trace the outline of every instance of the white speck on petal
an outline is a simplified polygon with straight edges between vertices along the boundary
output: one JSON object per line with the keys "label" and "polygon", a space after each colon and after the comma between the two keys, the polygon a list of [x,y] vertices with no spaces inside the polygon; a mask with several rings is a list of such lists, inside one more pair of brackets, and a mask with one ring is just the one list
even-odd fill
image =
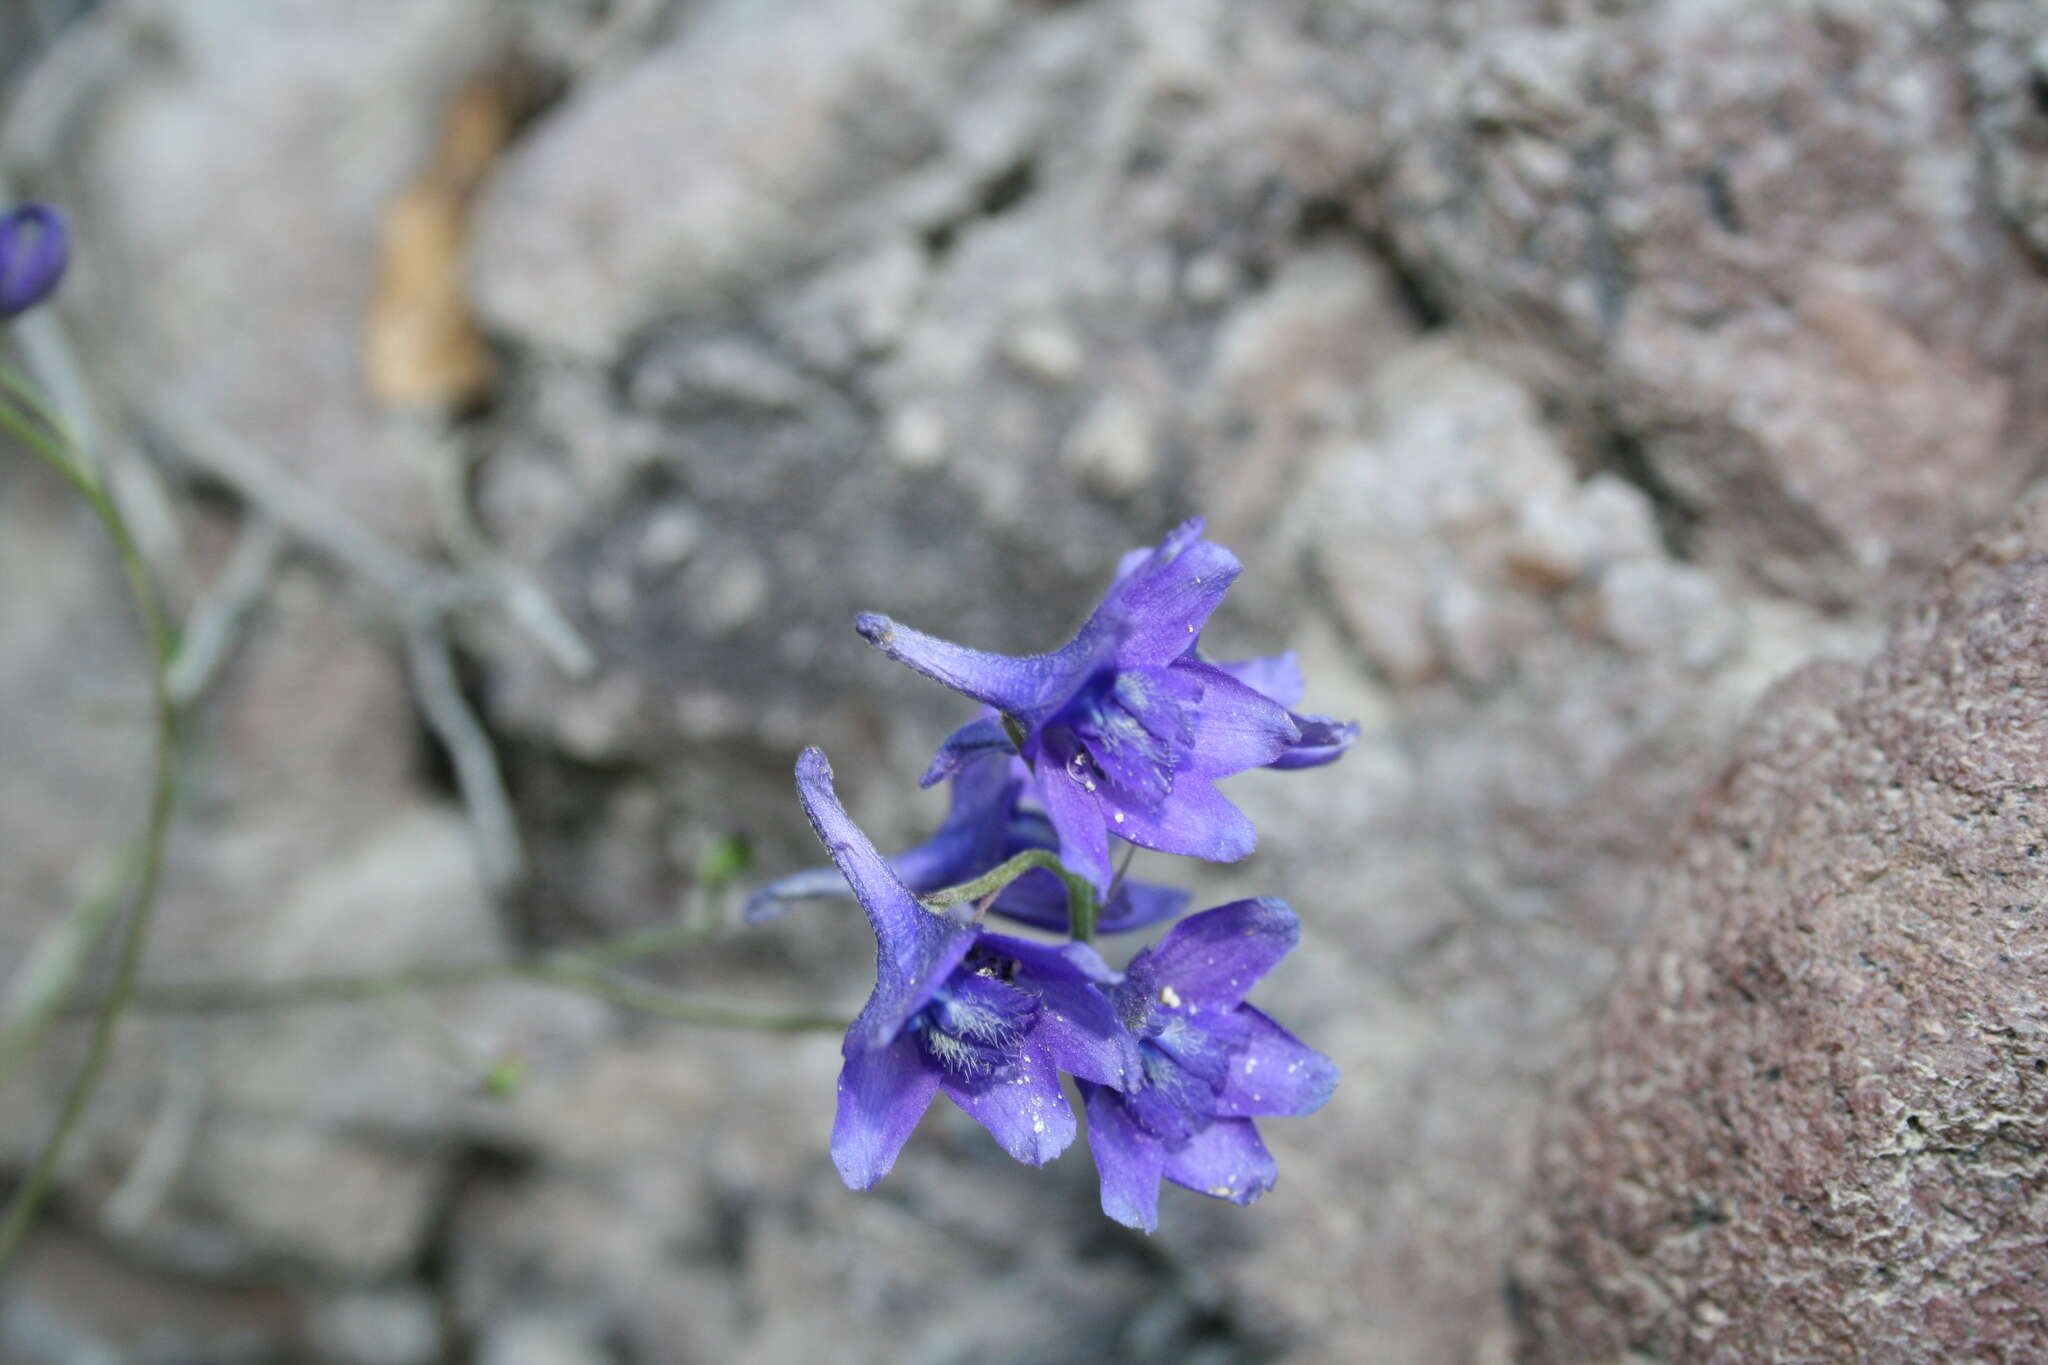
{"label": "white speck on petal", "polygon": [[1045,1131],[1045,1125],[1043,1119],[1034,1119],[1033,1128],[1033,1132],[1041,1134]]}
{"label": "white speck on petal", "polygon": [[1114,819],[1116,823],[1120,824],[1125,822],[1126,817],[1125,812],[1114,812]]}
{"label": "white speck on petal", "polygon": [[1170,984],[1161,986],[1159,994],[1160,1001],[1170,1008],[1179,1008],[1182,1003],[1182,999],[1176,990]]}
{"label": "white speck on petal", "polygon": [[1084,790],[1092,793],[1096,790],[1097,784],[1092,780],[1084,780]]}
{"label": "white speck on petal", "polygon": [[1245,1058],[1244,1067],[1245,1074],[1250,1074],[1256,1069],[1258,1058],[1249,1056]]}
{"label": "white speck on petal", "polygon": [[1219,1185],[1210,1188],[1209,1192],[1212,1196],[1228,1198],[1232,1193],[1232,1189],[1229,1186],[1223,1185]]}

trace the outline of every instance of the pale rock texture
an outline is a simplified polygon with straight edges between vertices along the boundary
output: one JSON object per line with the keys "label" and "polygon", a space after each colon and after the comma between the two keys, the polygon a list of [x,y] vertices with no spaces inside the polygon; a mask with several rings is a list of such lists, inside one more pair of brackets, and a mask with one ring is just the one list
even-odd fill
{"label": "pale rock texture", "polygon": [[1396,125],[1413,130],[1359,203],[1454,313],[1553,378],[1694,527],[1697,553],[1811,600],[1840,605],[1872,591],[1889,567],[1926,570],[1964,530],[1999,509],[2037,464],[2047,392],[2035,364],[2048,316],[2039,288],[2013,288],[2032,274],[2012,227],[2031,232],[2025,175],[2044,117],[2027,92],[2026,20],[2008,8],[1868,0],[1801,7],[1734,0],[1558,14],[1533,4],[1513,22],[1468,25],[1435,79],[1394,99]]}
{"label": "pale rock texture", "polygon": [[[359,361],[361,324],[375,285],[377,221],[388,200],[424,166],[446,100],[488,56],[501,10],[480,0],[425,0],[421,3],[244,5],[235,0],[196,0],[192,3],[108,6],[98,21],[132,32],[134,61],[67,130],[59,200],[106,206],[78,215],[83,261],[76,284],[99,301],[84,332],[108,386],[149,394],[254,445],[358,519],[397,539],[424,542],[433,525],[408,450],[369,401]],[[131,304],[138,281],[151,299],[146,309]]]}

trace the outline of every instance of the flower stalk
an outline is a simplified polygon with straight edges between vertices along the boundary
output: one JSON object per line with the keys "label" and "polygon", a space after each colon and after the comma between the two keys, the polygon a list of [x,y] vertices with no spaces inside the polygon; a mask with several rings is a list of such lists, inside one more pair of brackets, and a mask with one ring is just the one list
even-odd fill
{"label": "flower stalk", "polygon": [[0,425],[70,484],[89,507],[116,551],[149,652],[153,732],[148,808],[140,838],[133,891],[110,989],[97,1014],[85,1060],[66,1094],[53,1129],[0,1219],[0,1271],[11,1261],[50,1190],[64,1154],[104,1073],[123,1016],[130,1003],[149,938],[174,803],[181,716],[168,681],[174,650],[171,632],[150,574],[117,503],[70,444],[56,420],[34,398],[32,389],[18,376],[0,366]]}

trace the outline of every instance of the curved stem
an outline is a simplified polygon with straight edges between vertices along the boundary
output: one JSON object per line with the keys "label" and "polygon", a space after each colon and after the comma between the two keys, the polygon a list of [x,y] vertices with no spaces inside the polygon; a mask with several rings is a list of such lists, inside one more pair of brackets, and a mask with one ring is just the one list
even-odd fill
{"label": "curved stem", "polygon": [[0,400],[0,426],[16,436],[69,483],[89,505],[116,549],[150,652],[155,738],[149,806],[143,833],[134,896],[111,987],[97,1017],[84,1063],[67,1093],[54,1128],[0,1221],[0,1269],[12,1259],[53,1183],[64,1152],[105,1069],[123,1012],[131,999],[148,938],[174,799],[179,713],[167,683],[173,643],[153,583],[122,515],[104,488],[65,450],[62,438],[40,430],[12,405]]}
{"label": "curved stem", "polygon": [[929,893],[920,898],[928,908],[942,910],[970,901],[990,900],[1022,875],[1034,870],[1050,871],[1061,880],[1067,895],[1072,936],[1083,943],[1092,940],[1096,930],[1100,907],[1092,885],[1085,877],[1070,872],[1051,849],[1026,849],[971,881]]}
{"label": "curved stem", "polygon": [[760,1009],[742,1004],[701,1000],[620,976],[612,970],[617,964],[693,941],[675,930],[655,930],[627,936],[587,951],[569,951],[535,959],[450,965],[352,976],[314,977],[276,983],[212,982],[142,986],[133,997],[135,1008],[194,1014],[234,1013],[369,1001],[410,993],[519,980],[579,991],[627,1008],[699,1026],[774,1032],[843,1031],[850,1021],[843,1016],[787,1009]]}

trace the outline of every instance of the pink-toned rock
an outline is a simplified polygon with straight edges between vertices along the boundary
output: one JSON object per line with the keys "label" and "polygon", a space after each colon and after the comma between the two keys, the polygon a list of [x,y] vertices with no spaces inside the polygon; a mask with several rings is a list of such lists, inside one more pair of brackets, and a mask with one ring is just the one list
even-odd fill
{"label": "pink-toned rock", "polygon": [[1763,707],[1733,763],[1700,802],[1669,859],[1644,941],[1611,998],[1592,1061],[1565,1091],[1538,1162],[1536,1217],[1518,1266],[1531,1360],[2023,1360],[2048,1351],[2048,794],[2048,500],[2035,499],[2016,522],[1950,567],[1869,668],[1817,667],[1794,676]]}

